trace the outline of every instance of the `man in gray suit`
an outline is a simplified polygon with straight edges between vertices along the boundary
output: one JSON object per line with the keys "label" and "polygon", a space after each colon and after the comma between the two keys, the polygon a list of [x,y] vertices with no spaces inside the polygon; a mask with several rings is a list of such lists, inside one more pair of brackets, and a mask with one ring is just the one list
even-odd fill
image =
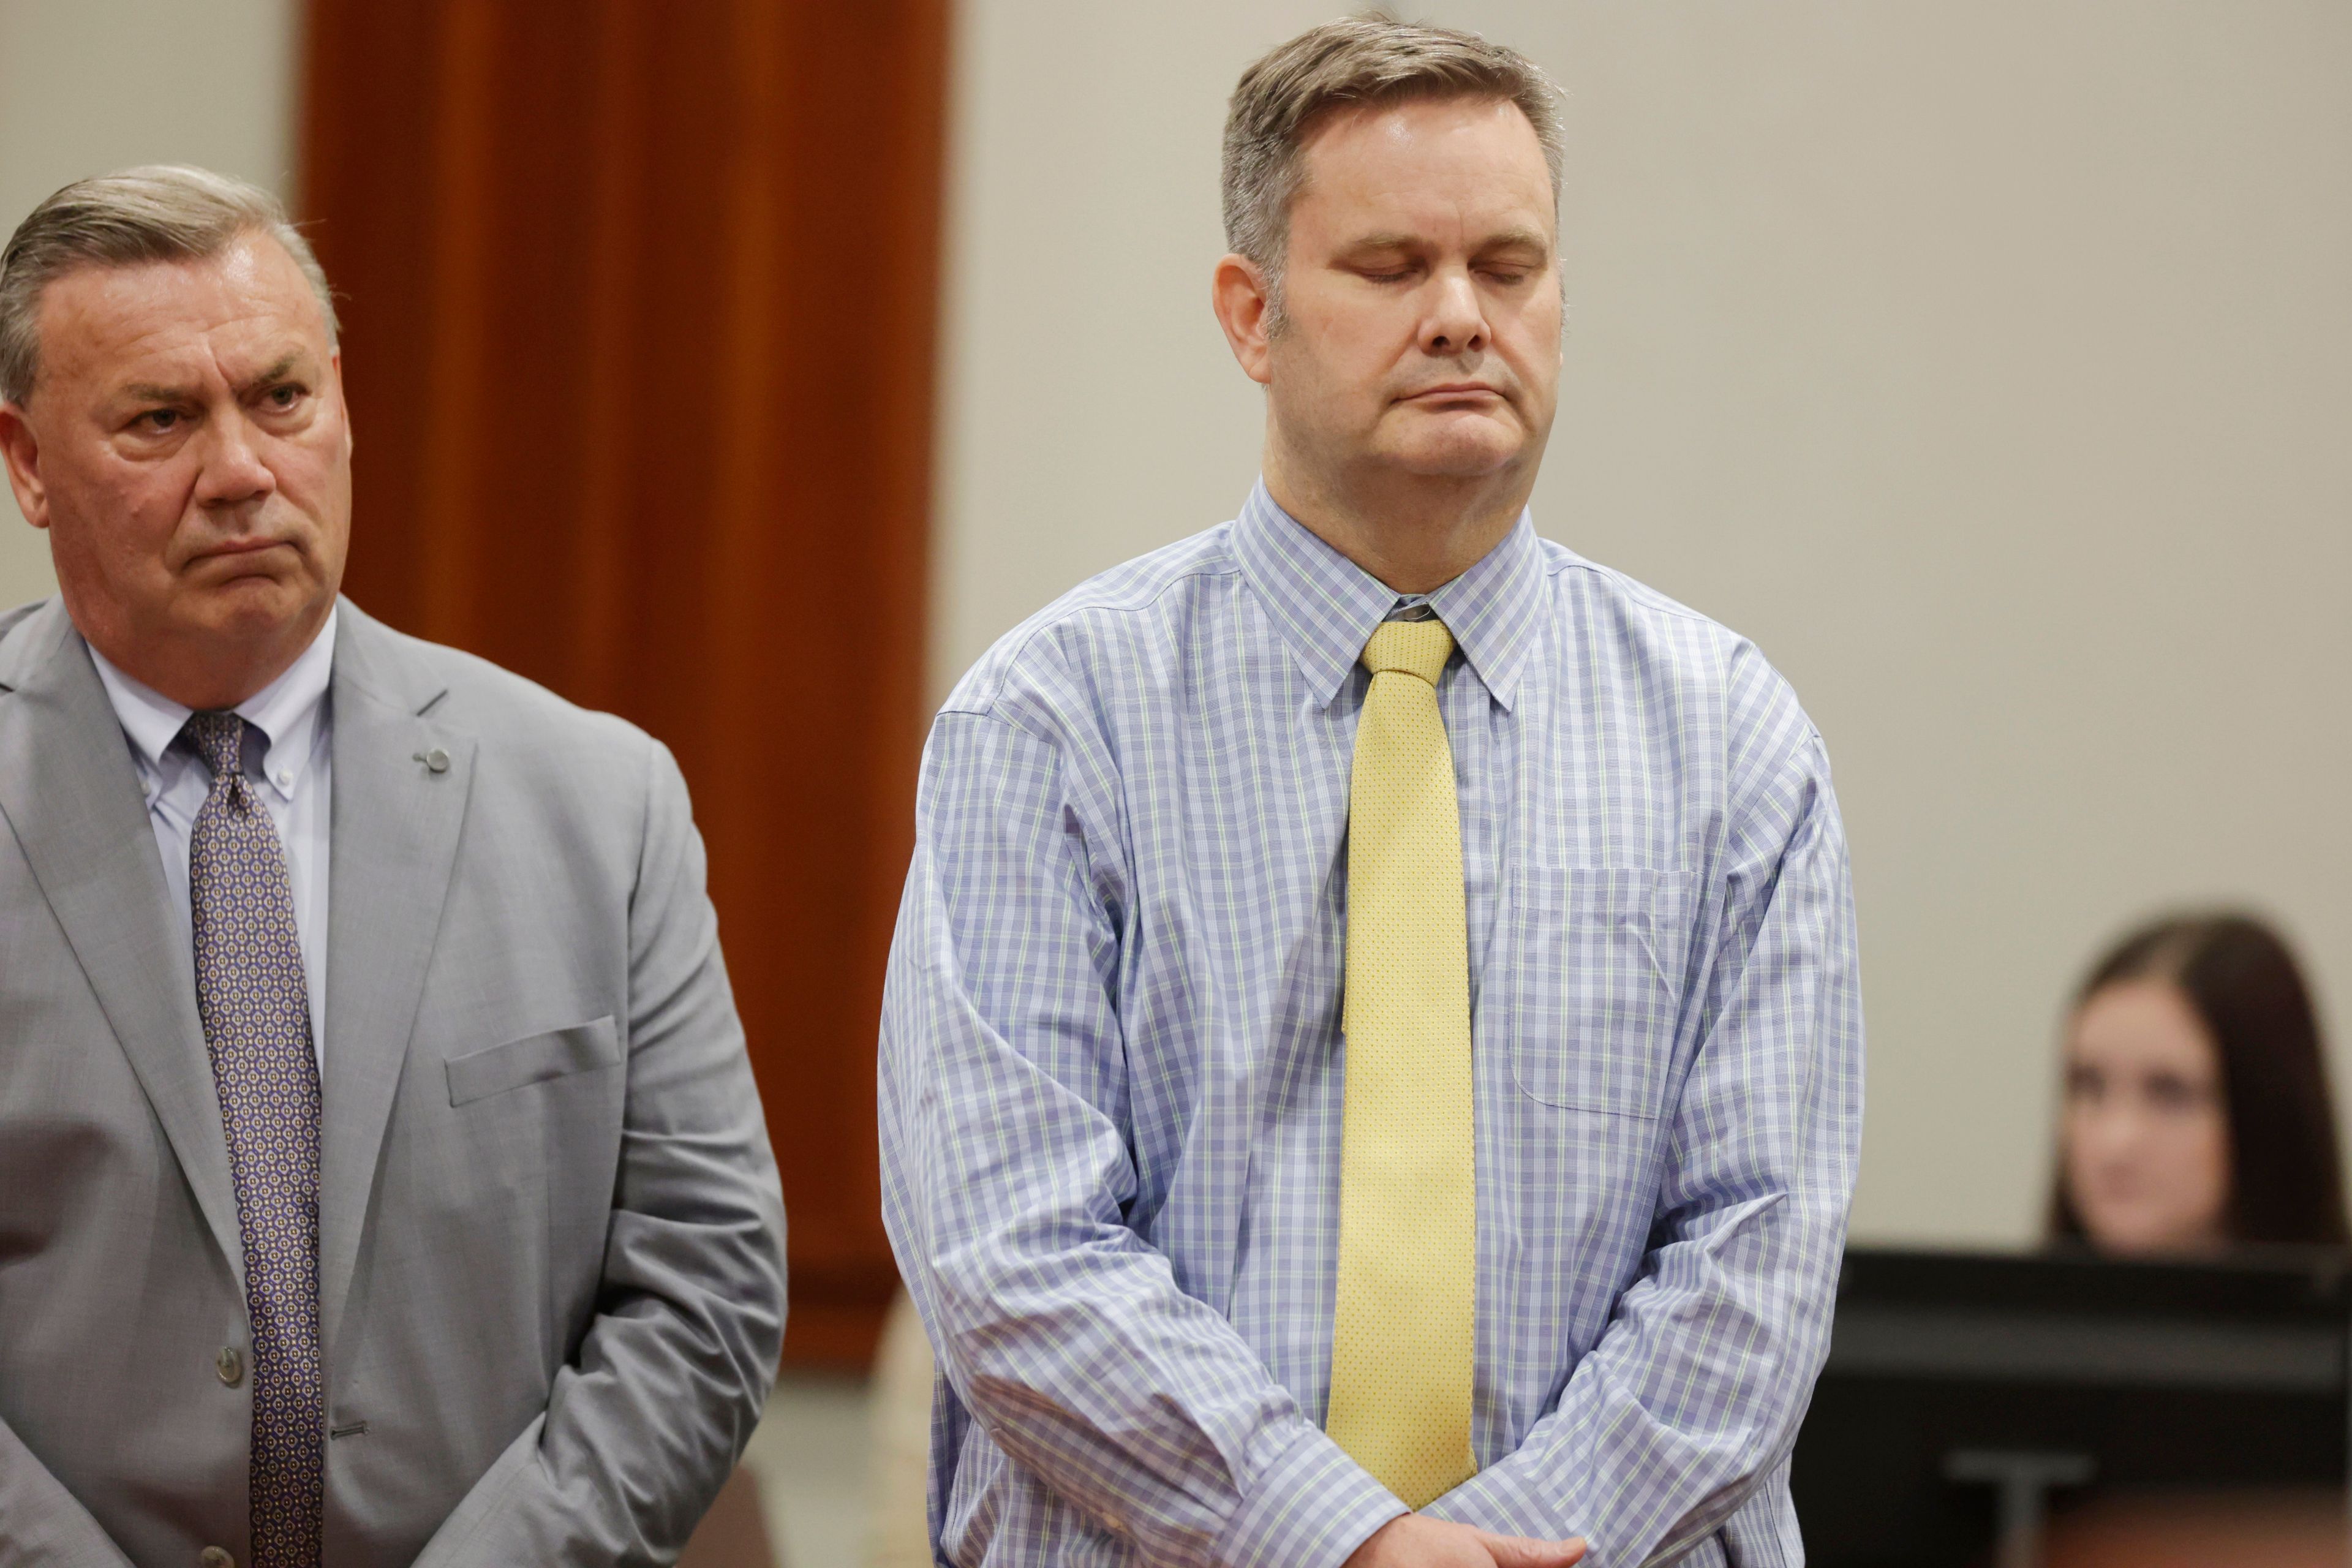
{"label": "man in gray suit", "polygon": [[658,742],[469,657],[395,634],[337,597],[349,528],[351,447],[330,293],[311,255],[264,192],[196,170],[145,169],[69,185],[30,215],[0,259],[0,448],[25,518],[49,532],[59,597],[0,615],[0,1565],[595,1564],[669,1561],[732,1468],[769,1391],[784,1317],[782,1198],[705,892],[705,861],[677,767]]}

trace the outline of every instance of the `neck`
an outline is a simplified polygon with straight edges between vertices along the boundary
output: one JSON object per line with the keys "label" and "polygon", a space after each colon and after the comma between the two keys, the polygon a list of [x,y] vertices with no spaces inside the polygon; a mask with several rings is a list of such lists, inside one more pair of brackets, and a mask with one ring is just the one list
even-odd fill
{"label": "neck", "polygon": [[1489,475],[1465,476],[1416,474],[1388,468],[1359,473],[1337,472],[1299,461],[1276,434],[1269,432],[1263,470],[1269,492],[1285,511],[1371,576],[1399,594],[1433,593],[1473,566],[1507,537],[1524,509],[1534,480],[1531,464],[1523,473],[1517,464]]}
{"label": "neck", "polygon": [[86,639],[125,676],[172,701],[199,711],[231,710],[278,679],[309,648],[323,625],[329,606],[264,637],[244,641],[191,636],[166,640],[123,639],[82,628]]}

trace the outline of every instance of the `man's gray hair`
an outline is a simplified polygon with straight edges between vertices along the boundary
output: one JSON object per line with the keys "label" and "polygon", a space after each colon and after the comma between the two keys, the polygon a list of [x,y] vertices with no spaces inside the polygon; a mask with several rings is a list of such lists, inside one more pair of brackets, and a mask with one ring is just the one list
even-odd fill
{"label": "man's gray hair", "polygon": [[1292,206],[1304,183],[1304,145],[1318,121],[1332,111],[1417,100],[1486,99],[1514,102],[1532,126],[1548,164],[1557,210],[1565,163],[1558,86],[1528,57],[1467,31],[1412,24],[1374,14],[1323,24],[1276,47],[1245,69],[1232,99],[1223,142],[1222,207],[1228,247],[1255,264],[1267,280],[1276,320],[1280,321],[1281,283]]}
{"label": "man's gray hair", "polygon": [[39,361],[38,316],[43,292],[50,282],[78,268],[209,259],[247,234],[267,234],[289,252],[308,280],[320,303],[330,343],[337,340],[338,325],[331,290],[311,249],[274,195],[258,186],[194,166],[147,165],[75,182],[45,199],[23,220],[0,255],[0,400],[24,405],[31,397]]}

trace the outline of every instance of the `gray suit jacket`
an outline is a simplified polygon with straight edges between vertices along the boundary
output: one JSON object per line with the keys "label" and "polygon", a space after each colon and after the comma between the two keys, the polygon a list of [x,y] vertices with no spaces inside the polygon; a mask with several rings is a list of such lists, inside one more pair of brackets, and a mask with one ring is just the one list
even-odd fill
{"label": "gray suit jacket", "polygon": [[[622,721],[581,710],[483,661],[399,635],[343,604],[331,681],[333,770],[320,1269],[326,1387],[324,1562],[337,1566],[667,1562],[731,1470],[769,1391],[784,1319],[782,1196],[719,951],[683,780],[667,750]],[[215,1357],[247,1343],[242,1254],[223,1125],[195,1006],[192,956],[173,916],[131,755],[84,644],[56,600],[0,615],[0,1565],[189,1565],[211,1544],[247,1562],[250,1378],[225,1385]]]}

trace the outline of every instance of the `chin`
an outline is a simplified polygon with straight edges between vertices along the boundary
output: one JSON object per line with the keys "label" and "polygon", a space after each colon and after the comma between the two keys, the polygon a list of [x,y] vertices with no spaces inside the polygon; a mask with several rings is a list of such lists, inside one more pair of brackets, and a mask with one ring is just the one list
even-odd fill
{"label": "chin", "polygon": [[1391,459],[1398,468],[1422,476],[1474,479],[1488,476],[1512,465],[1525,451],[1525,443],[1516,429],[1504,427],[1499,421],[1479,415],[1448,416],[1438,428],[1412,431],[1391,446]]}
{"label": "chin", "polygon": [[2200,1250],[2198,1237],[2176,1222],[2158,1216],[2135,1213],[2122,1215],[2109,1215],[2099,1221],[2086,1220],[2085,1229],[2100,1250],[2121,1255],[2150,1257],[2177,1256]]}
{"label": "chin", "polygon": [[205,593],[188,618],[208,632],[235,637],[268,636],[301,618],[316,603],[307,585],[257,576],[224,584]]}
{"label": "chin", "polygon": [[1490,476],[1512,465],[1521,453],[1518,442],[1450,439],[1446,440],[1410,443],[1396,454],[1396,466],[1414,474],[1435,478],[1479,479]]}

